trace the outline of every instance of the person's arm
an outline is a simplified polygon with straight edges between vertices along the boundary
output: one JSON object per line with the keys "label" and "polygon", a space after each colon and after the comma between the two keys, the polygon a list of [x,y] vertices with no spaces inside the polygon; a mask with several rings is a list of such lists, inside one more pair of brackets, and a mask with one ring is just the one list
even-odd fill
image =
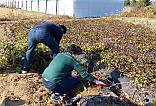
{"label": "person's arm", "polygon": [[96,84],[100,86],[108,86],[106,84],[101,81],[100,81],[92,75],[90,74],[86,71],[84,69],[80,64],[80,63],[75,60],[73,60],[72,65],[73,65],[75,70],[79,73],[81,77]]}
{"label": "person's arm", "polygon": [[59,35],[56,39],[55,37],[55,40],[57,43],[59,45],[62,38],[62,36],[60,37]]}
{"label": "person's arm", "polygon": [[57,28],[59,27],[52,24],[49,30],[50,33],[53,38],[54,38],[58,45],[59,45],[63,35],[63,31],[59,28]]}
{"label": "person's arm", "polygon": [[93,82],[99,86],[103,86],[106,87],[108,85],[104,83],[103,82],[96,79],[94,79]]}
{"label": "person's arm", "polygon": [[63,31],[62,30],[58,30],[60,31],[57,31],[57,33],[55,37],[55,39],[58,44],[59,45],[63,35]]}
{"label": "person's arm", "polygon": [[92,81],[96,78],[90,74],[86,71],[84,69],[81,65],[76,59],[72,58],[71,65],[73,66],[74,70],[75,70],[79,73],[81,77],[89,81]]}

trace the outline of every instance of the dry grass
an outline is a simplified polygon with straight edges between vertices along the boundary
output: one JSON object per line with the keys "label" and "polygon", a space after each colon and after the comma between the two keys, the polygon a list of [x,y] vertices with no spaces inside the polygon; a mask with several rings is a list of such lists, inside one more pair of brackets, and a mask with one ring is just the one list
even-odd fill
{"label": "dry grass", "polygon": [[47,14],[39,12],[27,11],[19,9],[11,8],[13,9],[8,8],[0,7],[1,14],[0,15],[0,21],[5,21],[16,20],[20,20],[35,19],[49,19],[56,18],[54,19],[58,18],[56,19],[65,18],[70,18],[67,16],[63,16],[57,15]]}
{"label": "dry grass", "polygon": [[[58,20],[56,19],[61,20],[68,19],[71,17],[65,16],[55,15],[42,13],[40,12],[27,11],[19,9],[13,8],[8,8],[0,7],[0,32],[1,32],[0,35],[0,40],[2,40],[11,39],[7,37],[9,36],[6,36],[6,32],[8,35],[9,29],[6,27],[8,27],[8,23],[12,22],[11,23],[17,22],[21,20],[23,21],[23,20],[27,21],[36,20],[46,20],[44,21],[53,20]],[[10,23],[9,25],[11,25]]]}
{"label": "dry grass", "polygon": [[116,19],[122,20],[122,21],[131,23],[135,24],[139,24],[144,26],[149,27],[153,29],[156,29],[156,19],[147,18],[133,17],[121,17]]}

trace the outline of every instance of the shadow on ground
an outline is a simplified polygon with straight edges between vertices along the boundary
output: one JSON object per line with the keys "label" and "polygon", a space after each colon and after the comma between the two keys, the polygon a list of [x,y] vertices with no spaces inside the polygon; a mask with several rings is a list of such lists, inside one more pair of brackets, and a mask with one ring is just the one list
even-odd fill
{"label": "shadow on ground", "polygon": [[26,102],[23,100],[19,100],[21,99],[17,100],[15,100],[17,99],[13,100],[9,98],[5,98],[0,105],[1,106],[19,106],[24,104]]}
{"label": "shadow on ground", "polygon": [[117,97],[106,96],[92,95],[88,95],[90,96],[86,96],[82,98],[81,99],[77,104],[77,106],[139,106],[135,104],[126,99],[121,99]]}

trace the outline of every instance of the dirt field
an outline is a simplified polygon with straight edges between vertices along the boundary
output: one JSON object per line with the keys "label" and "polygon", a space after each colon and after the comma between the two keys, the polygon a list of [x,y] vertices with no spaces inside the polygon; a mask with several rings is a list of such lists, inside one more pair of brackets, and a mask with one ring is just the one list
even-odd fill
{"label": "dirt field", "polygon": [[[20,74],[13,72],[15,73],[1,74],[0,75],[0,84],[1,82],[0,89],[0,105],[3,106],[47,106],[65,106],[62,104],[51,101],[50,97],[50,93],[48,93],[45,89],[44,85],[42,83],[41,79],[41,75],[40,75],[36,73]],[[112,92],[111,93],[108,89],[107,92],[103,93],[102,88],[103,90],[105,89],[98,86],[92,85],[88,87],[86,86],[84,87],[80,84],[77,88],[72,91],[75,96],[77,97],[81,97],[80,102],[79,102],[75,105],[73,106],[81,106],[80,104],[85,104],[86,100],[92,104],[92,102],[96,102],[94,104],[99,106],[103,106],[103,104],[99,103],[99,101],[103,101],[107,106],[111,106],[112,103],[115,106],[122,106],[120,105],[127,106],[142,106],[139,101],[131,99],[130,100],[128,96],[121,95],[121,97],[119,97]],[[141,105],[138,105],[136,104],[140,104]]]}
{"label": "dirt field", "polygon": [[[54,105],[50,99],[50,95],[48,93],[45,89],[43,84],[42,84],[40,75],[39,75],[36,73],[30,73],[26,75],[15,73],[10,73],[8,74],[0,74],[0,84],[1,82],[0,89],[0,104],[3,104],[5,106],[41,106],[47,106],[51,105],[52,106]],[[99,91],[100,87],[97,87],[93,88],[88,88],[87,91],[80,90],[76,90],[79,91],[77,95],[77,96],[81,97],[79,96],[95,95],[99,95],[100,93]]]}

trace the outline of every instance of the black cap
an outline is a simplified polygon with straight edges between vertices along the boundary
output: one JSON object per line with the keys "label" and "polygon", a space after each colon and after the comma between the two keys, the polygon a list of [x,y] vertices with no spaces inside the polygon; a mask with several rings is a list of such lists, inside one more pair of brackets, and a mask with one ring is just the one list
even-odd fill
{"label": "black cap", "polygon": [[68,52],[72,54],[78,54],[78,55],[83,53],[81,48],[78,46],[74,44],[71,45],[66,48],[66,52]]}
{"label": "black cap", "polygon": [[59,27],[63,29],[63,33],[66,34],[67,29],[66,26],[62,25],[58,25],[61,26]]}

